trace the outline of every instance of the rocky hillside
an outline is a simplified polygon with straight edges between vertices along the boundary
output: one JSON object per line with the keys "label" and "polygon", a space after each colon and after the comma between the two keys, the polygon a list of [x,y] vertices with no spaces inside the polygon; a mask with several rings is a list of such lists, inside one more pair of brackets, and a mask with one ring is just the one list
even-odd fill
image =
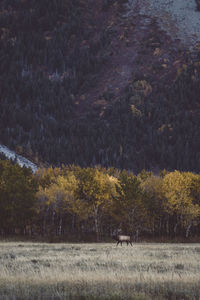
{"label": "rocky hillside", "polygon": [[138,13],[142,15],[147,15],[152,17],[156,17],[159,24],[170,35],[173,40],[180,39],[183,45],[187,46],[188,48],[192,48],[200,39],[200,24],[199,11],[197,8],[197,4],[199,0],[167,0],[129,0],[126,5],[127,7],[127,16],[135,15],[135,11],[137,8]]}
{"label": "rocky hillside", "polygon": [[[200,141],[199,131],[200,125],[199,111],[200,105],[199,101],[200,87],[199,83],[200,61],[200,47],[197,42],[198,34],[193,42],[184,39],[180,30],[169,30],[163,24],[164,19],[160,13],[164,11],[161,5],[155,7],[150,0],[141,5],[142,1],[108,0],[60,0],[56,1],[36,0],[13,1],[5,0],[0,5],[0,127],[0,143],[6,145],[36,162],[44,162],[56,165],[76,163],[83,166],[100,164],[106,166],[131,169],[136,173],[144,168],[156,170],[161,168],[199,171],[200,155],[199,157]],[[174,28],[179,26],[170,10],[167,12]],[[191,16],[199,14],[194,10]]]}

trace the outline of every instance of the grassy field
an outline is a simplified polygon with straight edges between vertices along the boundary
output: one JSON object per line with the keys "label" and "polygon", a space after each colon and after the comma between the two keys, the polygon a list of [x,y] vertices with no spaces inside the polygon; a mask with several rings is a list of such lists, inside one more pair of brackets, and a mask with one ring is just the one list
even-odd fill
{"label": "grassy field", "polygon": [[195,299],[200,299],[200,244],[134,244],[133,247],[124,245],[116,247],[116,244],[57,244],[0,242],[0,299],[98,299],[186,299],[190,300]]}

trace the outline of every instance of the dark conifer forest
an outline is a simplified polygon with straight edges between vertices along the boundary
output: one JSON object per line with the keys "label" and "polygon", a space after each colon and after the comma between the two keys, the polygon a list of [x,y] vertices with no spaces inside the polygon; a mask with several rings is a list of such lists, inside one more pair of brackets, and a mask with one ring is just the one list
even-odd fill
{"label": "dark conifer forest", "polygon": [[0,4],[0,145],[4,145],[35,163],[40,168],[34,173],[28,169],[8,160],[0,153],[0,236],[22,235],[72,241],[98,241],[109,240],[115,230],[120,228],[122,232],[131,234],[136,240],[139,236],[169,240],[180,238],[198,239],[200,226],[200,179],[199,175],[200,159],[200,46],[199,42],[189,49],[162,29],[155,18],[135,13],[132,17],[127,15],[127,0],[2,0]]}
{"label": "dark conifer forest", "polygon": [[[199,100],[200,90],[200,50],[198,46],[190,51],[171,41],[159,28],[155,20],[150,20],[145,32],[140,38],[140,29],[134,31],[139,22],[122,19],[125,1],[53,0],[23,0],[3,0],[0,6],[0,142],[37,163],[45,163],[60,167],[62,163],[79,165],[83,167],[99,165],[106,167],[111,166],[121,169],[125,168],[137,173],[143,170],[162,169],[199,172],[200,158],[200,104]],[[123,59],[134,57],[134,62],[129,71],[129,76],[122,80],[114,70],[120,65]],[[158,58],[156,53],[164,50],[166,55]],[[134,37],[137,49],[132,47]],[[127,55],[123,56],[123,51],[127,51]],[[167,49],[165,42],[168,38]],[[107,73],[110,68],[113,72]]]}

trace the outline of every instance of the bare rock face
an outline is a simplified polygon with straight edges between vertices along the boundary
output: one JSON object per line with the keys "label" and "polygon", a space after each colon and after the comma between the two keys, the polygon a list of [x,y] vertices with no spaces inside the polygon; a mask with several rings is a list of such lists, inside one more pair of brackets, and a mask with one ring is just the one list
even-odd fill
{"label": "bare rock face", "polygon": [[0,144],[0,153],[2,153],[9,159],[15,160],[16,158],[16,162],[22,167],[24,166],[28,168],[31,168],[33,172],[36,172],[38,168],[37,167],[36,165],[24,157],[20,155],[17,155],[16,153],[5,146]]}
{"label": "bare rock face", "polygon": [[155,17],[159,23],[163,30],[170,34],[171,38],[175,40],[180,39],[183,44],[188,48],[193,47],[200,39],[200,19],[199,15],[200,7],[200,0],[139,0],[129,0],[127,4],[127,10],[126,15],[129,16],[134,15],[134,13],[138,12],[142,15],[147,15],[151,17]]}

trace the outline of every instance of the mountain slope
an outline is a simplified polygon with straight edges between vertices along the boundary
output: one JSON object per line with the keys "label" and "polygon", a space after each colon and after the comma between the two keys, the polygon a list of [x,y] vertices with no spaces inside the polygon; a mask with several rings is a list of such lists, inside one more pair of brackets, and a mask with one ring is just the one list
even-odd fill
{"label": "mountain slope", "polygon": [[0,48],[0,85],[1,89],[0,110],[0,142],[21,154],[33,159],[57,165],[74,163],[82,166],[100,164],[104,166],[112,166],[131,169],[137,172],[144,168],[161,168],[199,171],[199,147],[199,79],[200,63],[198,46],[190,54],[180,41],[175,40],[159,26],[155,18],[139,14],[137,7],[128,14],[125,1],[100,0],[96,1],[73,0],[46,1],[26,0],[22,2],[5,0],[1,5],[0,24],[1,31]]}

